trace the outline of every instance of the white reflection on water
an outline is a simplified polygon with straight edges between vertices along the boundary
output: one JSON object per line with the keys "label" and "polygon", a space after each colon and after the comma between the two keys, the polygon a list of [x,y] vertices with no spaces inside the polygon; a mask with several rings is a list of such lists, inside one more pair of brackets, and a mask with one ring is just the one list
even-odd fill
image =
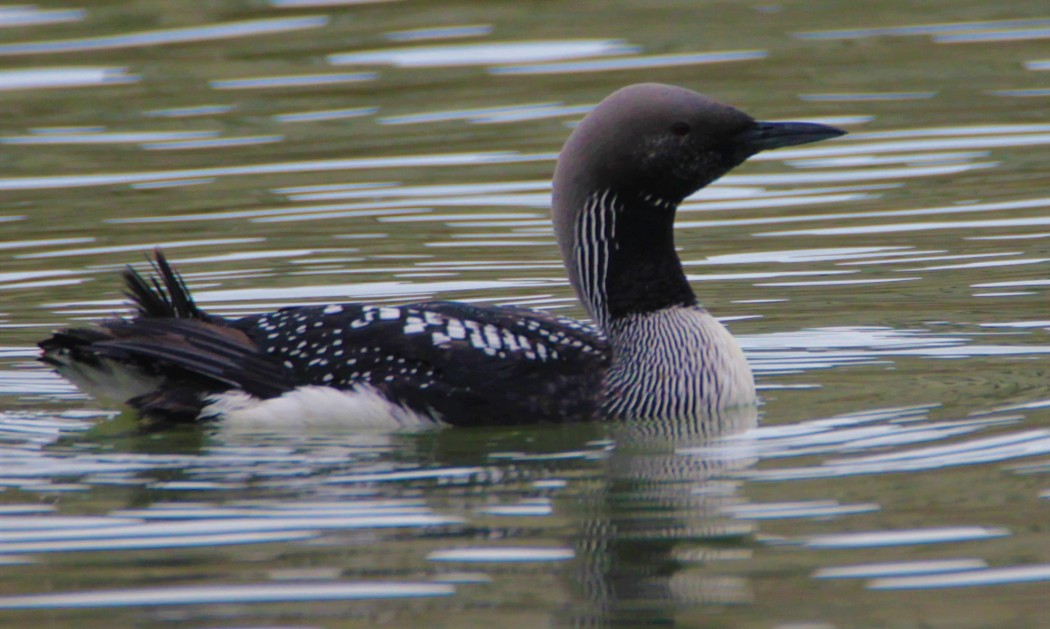
{"label": "white reflection on water", "polygon": [[958,128],[958,133],[906,135],[902,137],[927,139],[907,139],[894,141],[874,142],[848,136],[830,146],[818,146],[810,148],[784,149],[775,152],[761,153],[751,158],[750,161],[773,161],[791,159],[906,152],[911,151],[940,151],[1050,145],[1050,133],[1016,133],[986,136],[982,133],[967,135],[965,128]]}
{"label": "white reflection on water", "polygon": [[756,520],[790,519],[803,518],[826,518],[874,512],[881,509],[880,505],[872,503],[856,504],[842,504],[832,500],[815,500],[802,502],[758,503],[748,503],[724,506],[723,511],[735,519]]}
{"label": "white reflection on water", "polygon": [[429,515],[431,511],[422,499],[377,499],[373,500],[357,499],[352,501],[334,502],[320,502],[310,501],[289,503],[263,500],[253,501],[247,500],[230,503],[226,506],[181,502],[155,502],[147,508],[118,510],[110,513],[109,519],[120,522],[119,518],[136,518],[142,520],[165,521],[200,521],[239,518],[274,518],[283,519],[291,517],[304,518],[340,518],[385,515]]}
{"label": "white reflection on water", "polygon": [[[266,208],[255,210],[246,210],[152,216],[134,217],[123,219],[106,219],[105,222],[117,224],[124,223],[156,223],[194,221],[220,221],[235,218],[248,218],[253,219],[267,217],[304,214],[308,215],[320,212],[326,217],[337,212],[340,218],[382,216],[426,212],[425,208],[389,208],[387,204],[327,204],[315,206],[302,206],[287,208]],[[379,209],[363,209],[376,207]]]}
{"label": "white reflection on water", "polygon": [[[751,224],[799,222],[864,218],[875,218],[931,216],[945,214],[964,214],[1050,207],[1050,197],[999,202],[959,204],[936,207],[867,212],[857,212],[794,217],[783,219],[772,218],[750,219]],[[974,221],[964,221],[914,222],[865,226],[838,227],[756,233],[755,236],[823,235],[866,233],[886,233],[904,231],[919,231],[935,229],[952,229],[980,227],[1020,226],[1050,224],[1044,216],[1030,218],[992,219]]]}
{"label": "white reflection on water", "polygon": [[172,249],[176,248],[218,246],[236,244],[244,244],[264,242],[266,238],[252,237],[250,238],[233,238],[159,242],[130,245],[69,249],[30,253],[16,256],[20,259],[30,259],[109,254],[118,252],[139,251],[150,251],[157,248]]}
{"label": "white reflection on water", "polygon": [[61,133],[53,130],[45,134],[39,133],[33,135],[13,136],[0,136],[0,144],[19,145],[71,145],[112,144],[193,140],[213,138],[218,135],[218,131],[154,131],[120,132],[104,131],[100,129],[84,133]]}
{"label": "white reflection on water", "polygon": [[167,181],[134,183],[129,185],[132,189],[141,190],[146,190],[168,188],[175,188],[189,186],[210,184],[215,182],[215,178],[194,178],[190,179],[168,180]]}
{"label": "white reflection on water", "polygon": [[130,538],[112,537],[101,539],[66,539],[50,541],[34,541],[0,542],[0,552],[11,554],[28,553],[52,553],[102,551],[117,551],[192,548],[209,548],[234,545],[275,543],[307,540],[318,537],[320,533],[316,531],[279,530],[272,532],[223,533],[213,534],[208,533],[170,537],[144,537]]}
{"label": "white reflection on water", "polygon": [[923,589],[999,585],[1050,581],[1050,563],[1018,566],[989,568],[946,574],[889,577],[872,580],[867,586],[869,589],[884,590]]}
{"label": "white reflection on water", "polygon": [[954,44],[961,43],[979,43],[1009,41],[1018,41],[1044,39],[1050,38],[1050,26],[1023,28],[991,28],[962,32],[938,34],[934,35],[933,42],[938,43]]}
{"label": "white reflection on water", "polygon": [[0,56],[63,53],[133,48],[182,43],[219,40],[281,33],[323,27],[328,24],[327,16],[304,16],[291,18],[273,18],[188,27],[175,29],[165,29],[86,38],[0,44]]}
{"label": "white reflection on water", "polygon": [[[751,175],[727,175],[721,179],[725,184],[748,185],[784,185],[839,182],[850,183],[875,180],[950,175],[998,166],[999,162],[972,162],[974,163],[921,166],[915,166],[903,168],[887,168],[839,170],[832,172],[815,172]],[[1050,144],[1050,134],[1046,138]]]}
{"label": "white reflection on water", "polygon": [[1032,97],[1045,97],[1050,96],[1050,88],[1034,88],[1030,89],[1013,89],[991,90],[984,92],[992,96],[1025,98]]}
{"label": "white reflection on water", "polygon": [[[971,436],[945,444],[908,448],[926,442],[940,442],[1014,424],[1019,418],[1015,416],[995,415],[948,421],[931,421],[924,418],[925,407],[912,407],[878,412],[848,414],[783,426],[760,427],[746,434],[747,442],[737,446],[734,438],[726,438],[722,444],[688,449],[689,454],[708,456],[745,447],[764,460],[836,455],[817,464],[792,467],[770,467],[742,470],[732,475],[745,479],[764,482],[840,478],[854,475],[903,473],[1005,461],[1050,453],[1050,431],[1039,429],[1000,433],[990,436]],[[865,538],[854,539],[846,535],[840,544],[861,543]],[[841,542],[821,538],[818,544],[829,545]],[[878,454],[866,455],[860,453],[891,448]],[[888,539],[898,539],[887,533]]]}
{"label": "white reflection on water", "polygon": [[187,178],[317,172],[340,170],[460,166],[480,164],[519,163],[538,161],[553,161],[555,155],[546,153],[532,155],[506,151],[498,152],[460,153],[362,158],[352,158],[228,166],[140,172],[73,175],[57,175],[0,179],[0,190],[31,190],[112,185]]}
{"label": "white reflection on water", "polygon": [[399,1],[397,0],[267,0],[267,3],[276,8],[291,9],[314,7],[335,7],[373,4]]}
{"label": "white reflection on water", "polygon": [[213,584],[191,586],[69,592],[35,595],[0,597],[0,609],[68,609],[178,605],[293,602],[402,598],[449,596],[455,593],[453,585],[447,583],[362,581],[333,583],[329,582],[296,584],[287,582],[234,585]]}
{"label": "white reflection on water", "polygon": [[[836,203],[837,204],[878,199],[879,195],[860,193],[822,195],[818,194],[807,195],[808,190],[797,196],[786,196],[788,194],[766,195],[755,198],[743,200],[708,202],[691,202],[683,204],[680,208],[681,212],[775,208]],[[699,226],[706,222],[700,221],[676,221],[675,228],[680,229]]]}
{"label": "white reflection on water", "polygon": [[685,266],[704,265],[738,264],[801,263],[867,259],[890,255],[910,255],[926,252],[918,251],[907,251],[910,247],[894,246],[868,246],[864,247],[838,247],[748,252],[710,256],[702,260],[682,262]]}
{"label": "white reflection on water", "polygon": [[980,152],[943,152],[924,154],[904,154],[876,156],[872,155],[850,156],[831,158],[819,158],[790,160],[786,163],[792,167],[803,168],[829,168],[867,166],[877,166],[889,164],[921,164],[925,163],[944,164],[970,161],[987,157],[990,153],[982,151]]}
{"label": "white reflection on water", "polygon": [[466,481],[482,476],[487,473],[487,469],[480,467],[445,467],[441,468],[427,469],[422,468],[391,471],[371,472],[356,474],[332,476],[324,480],[329,484],[384,483],[438,479],[447,482],[453,480]]}
{"label": "white reflection on water", "polygon": [[[95,241],[95,237],[86,236],[82,237],[30,240],[18,240],[14,241],[0,242],[0,250],[5,250],[25,248],[33,248],[57,245],[74,244],[86,243]],[[46,272],[22,272],[14,274],[4,273],[0,273],[0,282],[5,281],[4,277],[20,277],[27,273],[33,274],[40,273],[50,274],[56,272],[52,271]],[[57,273],[72,273],[72,271],[61,271]]]}
{"label": "white reflection on water", "polygon": [[430,112],[383,117],[378,119],[379,124],[393,125],[417,124],[463,120],[476,124],[503,123],[583,114],[592,110],[595,105],[565,106],[561,103],[534,103],[492,107]]}
{"label": "white reflection on water", "polygon": [[834,367],[855,364],[874,364],[894,357],[913,356],[948,359],[981,356],[1018,356],[1050,354],[1050,346],[1033,344],[1003,345],[977,344],[965,335],[946,335],[915,329],[895,329],[886,327],[869,326],[865,327],[828,327],[755,335],[737,335],[756,374]]}
{"label": "white reflection on water", "polygon": [[[636,69],[658,68],[743,61],[764,59],[768,54],[766,50],[731,51],[671,54],[665,55],[633,56],[594,60],[498,66],[489,69],[490,73],[497,75],[577,74],[582,73]],[[630,54],[625,52],[616,54]]]}
{"label": "white reflection on water", "polygon": [[925,92],[890,92],[868,93],[835,93],[813,94],[800,94],[799,98],[804,101],[817,102],[858,102],[881,101],[922,100],[933,98],[938,92],[929,91]]}
{"label": "white reflection on water", "polygon": [[943,560],[913,561],[863,564],[822,568],[814,573],[813,577],[820,579],[844,579],[941,574],[982,569],[988,567],[988,563],[981,559],[947,559]]}
{"label": "white reflection on water", "polygon": [[971,285],[974,288],[997,288],[1020,287],[1029,287],[1050,286],[1050,279],[1043,279],[1020,280],[999,282],[979,283]]}
{"label": "white reflection on water", "polygon": [[620,40],[582,39],[578,40],[557,40],[510,42],[391,48],[328,55],[328,62],[334,65],[392,65],[400,67],[433,67],[486,65],[497,63],[520,63],[571,59],[609,55],[632,54],[639,51],[638,47]]}
{"label": "white reflection on water", "polygon": [[246,146],[251,146],[281,142],[285,139],[283,135],[264,135],[260,136],[226,137],[212,139],[188,140],[166,140],[141,144],[141,148],[148,150],[183,150],[206,149],[224,148]]}
{"label": "white reflection on water", "polygon": [[343,191],[367,189],[369,190],[386,188],[398,185],[394,182],[357,182],[353,183],[321,184],[275,188],[269,190],[274,194],[289,196],[321,192]]}
{"label": "white reflection on water", "polygon": [[804,542],[805,546],[812,548],[826,549],[865,548],[981,540],[1011,535],[1007,529],[969,526],[906,530],[855,532],[812,536]]}
{"label": "white reflection on water", "polygon": [[[136,522],[135,520],[106,517],[82,516],[29,516],[23,515],[29,513],[54,511],[47,508],[32,510],[33,505],[13,505],[12,508],[0,509],[0,540],[7,541],[20,539],[17,535],[9,535],[13,531],[22,531],[31,536],[35,532],[57,529],[90,529],[98,527],[107,527],[124,526]],[[10,517],[16,514],[20,517]]]}
{"label": "white reflection on water", "polygon": [[987,228],[1017,227],[1050,225],[1050,217],[1032,217],[1030,218],[977,220],[967,221],[934,221],[919,223],[901,223],[893,224],[798,230],[791,230],[754,234],[758,236],[788,236],[811,235],[850,235],[895,233],[933,230],[937,231],[961,229],[968,230]]}
{"label": "white reflection on water", "polygon": [[220,90],[271,89],[314,87],[318,86],[365,82],[375,80],[377,74],[369,72],[360,72],[356,73],[331,73],[296,75],[267,76],[232,79],[213,80],[208,83],[213,89]]}
{"label": "white reflection on water", "polygon": [[379,108],[371,107],[359,107],[346,109],[324,110],[278,114],[274,115],[273,118],[276,122],[285,123],[294,123],[333,120],[367,116],[375,114]]}
{"label": "white reflection on water", "polygon": [[795,33],[796,38],[818,40],[853,39],[886,36],[900,36],[933,35],[958,31],[968,31],[982,29],[997,29],[1050,26],[1050,19],[1026,19],[941,23],[921,25],[909,25],[890,27],[882,27],[817,31]]}
{"label": "white reflection on water", "polygon": [[231,112],[237,109],[237,105],[230,104],[228,105],[202,105],[182,107],[177,107],[149,110],[143,112],[143,116],[153,118],[176,118],[206,116],[216,116]]}
{"label": "white reflection on water", "polygon": [[916,129],[905,129],[878,131],[869,131],[861,133],[853,133],[849,137],[856,141],[864,141],[876,139],[905,138],[970,136],[1024,134],[1036,134],[1050,131],[1050,124],[994,124],[992,125],[978,125],[922,128]]}
{"label": "white reflection on water", "polygon": [[575,552],[570,548],[530,547],[514,546],[495,546],[491,547],[467,547],[433,551],[427,555],[427,560],[441,562],[478,562],[487,563],[492,562],[503,563],[567,561],[574,558]]}
{"label": "white reflection on water", "polygon": [[44,68],[9,70],[0,70],[0,91],[79,87],[88,87],[127,84],[137,82],[142,78],[138,75],[128,74],[125,67],[53,67]]}
{"label": "white reflection on water", "polygon": [[536,498],[534,499],[525,499],[513,504],[505,504],[483,507],[478,509],[478,513],[486,515],[496,516],[517,517],[540,517],[553,515],[554,509],[552,502],[546,498]]}
{"label": "white reflection on water", "polygon": [[[382,297],[411,298],[451,291],[488,291],[500,289],[538,287],[550,285],[547,280],[457,280],[426,282],[368,282],[276,288],[240,289],[205,291],[195,291],[194,296],[199,303],[250,301],[267,301],[286,304],[303,303],[307,300],[334,299],[356,300]],[[110,304],[116,305],[123,302],[81,302],[72,306],[87,303]]]}
{"label": "white reflection on water", "polygon": [[513,111],[497,112],[471,120],[474,124],[502,124],[551,118],[582,115],[590,112],[596,106],[592,104],[569,106],[554,105],[549,107],[536,108],[526,111]]}
{"label": "white reflection on water", "polygon": [[82,9],[42,9],[32,5],[16,5],[14,6],[0,6],[0,28],[6,28],[30,26],[82,21],[86,15],[86,11]]}
{"label": "white reflection on water", "polygon": [[461,25],[434,27],[388,32],[383,35],[389,41],[401,42],[476,37],[491,34],[493,26],[489,24],[476,24],[472,25]]}
{"label": "white reflection on water", "polygon": [[970,259],[1005,257],[1021,255],[1021,252],[1011,252],[1007,251],[1001,252],[977,254],[920,255],[915,254],[930,253],[946,253],[943,251],[914,251],[902,253],[902,257],[893,257],[881,259],[858,261],[846,261],[839,263],[843,266],[874,266],[936,261],[954,261]]}
{"label": "white reflection on water", "polygon": [[411,186],[395,186],[391,184],[374,183],[368,184],[341,184],[274,189],[274,193],[287,195],[291,201],[307,201],[360,198],[419,197],[431,197],[460,196],[512,192],[548,191],[552,188],[549,180],[536,181],[472,183]]}
{"label": "white reflection on water", "polygon": [[[287,532],[316,536],[318,531],[364,529],[427,527],[461,523],[461,518],[435,515],[418,509],[413,512],[382,512],[370,515],[365,509],[353,515],[324,514],[320,515],[300,515],[294,510],[279,515],[271,514],[265,517],[222,517],[142,523],[132,518],[113,518],[123,523],[110,526],[94,525],[87,527],[70,526],[62,529],[0,531],[0,553],[64,552],[75,549],[84,550],[112,549],[115,543],[125,548],[140,542],[144,545],[171,544],[180,545],[183,537],[195,540],[186,544],[195,545],[200,536],[241,535],[260,533]],[[186,487],[184,490],[208,490],[216,487]]]}
{"label": "white reflection on water", "polygon": [[1008,260],[999,260],[942,265],[938,265],[919,267],[908,269],[897,269],[898,272],[910,272],[940,270],[951,270],[981,268],[987,268],[1039,264],[1050,262],[1050,258],[1029,258],[1021,259],[1016,258]]}

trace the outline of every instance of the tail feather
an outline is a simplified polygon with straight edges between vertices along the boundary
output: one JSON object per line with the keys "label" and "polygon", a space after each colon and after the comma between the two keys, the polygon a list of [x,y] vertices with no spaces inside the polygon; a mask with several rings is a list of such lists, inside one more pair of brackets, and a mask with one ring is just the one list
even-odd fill
{"label": "tail feather", "polygon": [[248,335],[223,318],[205,313],[195,303],[183,279],[172,267],[161,252],[157,251],[151,263],[157,275],[147,278],[130,268],[125,271],[126,293],[136,308],[136,315],[129,319],[112,319],[100,322],[99,327],[62,329],[39,344],[43,352],[41,359],[93,396],[129,403],[143,414],[155,419],[184,421],[196,419],[210,394],[236,388],[263,399],[276,396],[291,388],[284,367],[264,353]]}
{"label": "tail feather", "polygon": [[229,327],[193,320],[167,318],[163,319],[139,319],[128,322],[114,322],[106,327],[113,334],[110,339],[91,344],[90,350],[94,355],[127,363],[145,364],[173,376],[172,370],[194,380],[202,380],[215,389],[240,388],[253,395],[266,398],[282,394],[289,386],[282,366],[260,352],[258,348],[244,333]]}
{"label": "tail feather", "polygon": [[170,264],[160,249],[154,251],[154,258],[149,261],[156,274],[147,280],[137,271],[129,266],[125,270],[123,275],[126,285],[125,294],[136,307],[139,317],[211,320],[210,316],[205,313],[197,306],[180,274]]}

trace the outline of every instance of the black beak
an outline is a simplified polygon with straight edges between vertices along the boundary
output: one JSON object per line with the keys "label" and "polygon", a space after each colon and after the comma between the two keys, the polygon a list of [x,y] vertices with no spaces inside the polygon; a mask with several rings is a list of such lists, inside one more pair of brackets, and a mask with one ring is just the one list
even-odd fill
{"label": "black beak", "polygon": [[799,122],[756,122],[755,127],[736,136],[736,141],[742,150],[752,155],[761,151],[811,143],[844,135],[846,131],[823,124]]}

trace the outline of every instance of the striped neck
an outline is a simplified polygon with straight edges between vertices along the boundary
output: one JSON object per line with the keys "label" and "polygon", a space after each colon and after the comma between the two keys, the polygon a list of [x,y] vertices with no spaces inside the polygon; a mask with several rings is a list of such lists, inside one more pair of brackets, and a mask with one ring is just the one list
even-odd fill
{"label": "striped neck", "polygon": [[678,306],[694,306],[698,301],[689,285],[674,247],[673,232],[674,218],[678,203],[643,192],[621,193],[610,189],[593,192],[586,198],[575,222],[571,269],[574,274],[573,283],[590,315],[606,332],[614,332],[614,321]]}

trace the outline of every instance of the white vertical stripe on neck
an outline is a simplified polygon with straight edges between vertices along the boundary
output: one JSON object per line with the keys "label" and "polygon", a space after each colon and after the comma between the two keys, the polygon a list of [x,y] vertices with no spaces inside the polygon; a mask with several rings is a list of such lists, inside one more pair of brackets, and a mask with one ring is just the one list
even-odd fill
{"label": "white vertical stripe on neck", "polygon": [[616,248],[616,225],[617,213],[620,209],[616,195],[611,190],[607,189],[592,194],[586,199],[575,226],[574,256],[578,283],[582,298],[591,315],[602,329],[607,329],[609,322],[609,316],[607,304],[607,283],[611,249]]}

